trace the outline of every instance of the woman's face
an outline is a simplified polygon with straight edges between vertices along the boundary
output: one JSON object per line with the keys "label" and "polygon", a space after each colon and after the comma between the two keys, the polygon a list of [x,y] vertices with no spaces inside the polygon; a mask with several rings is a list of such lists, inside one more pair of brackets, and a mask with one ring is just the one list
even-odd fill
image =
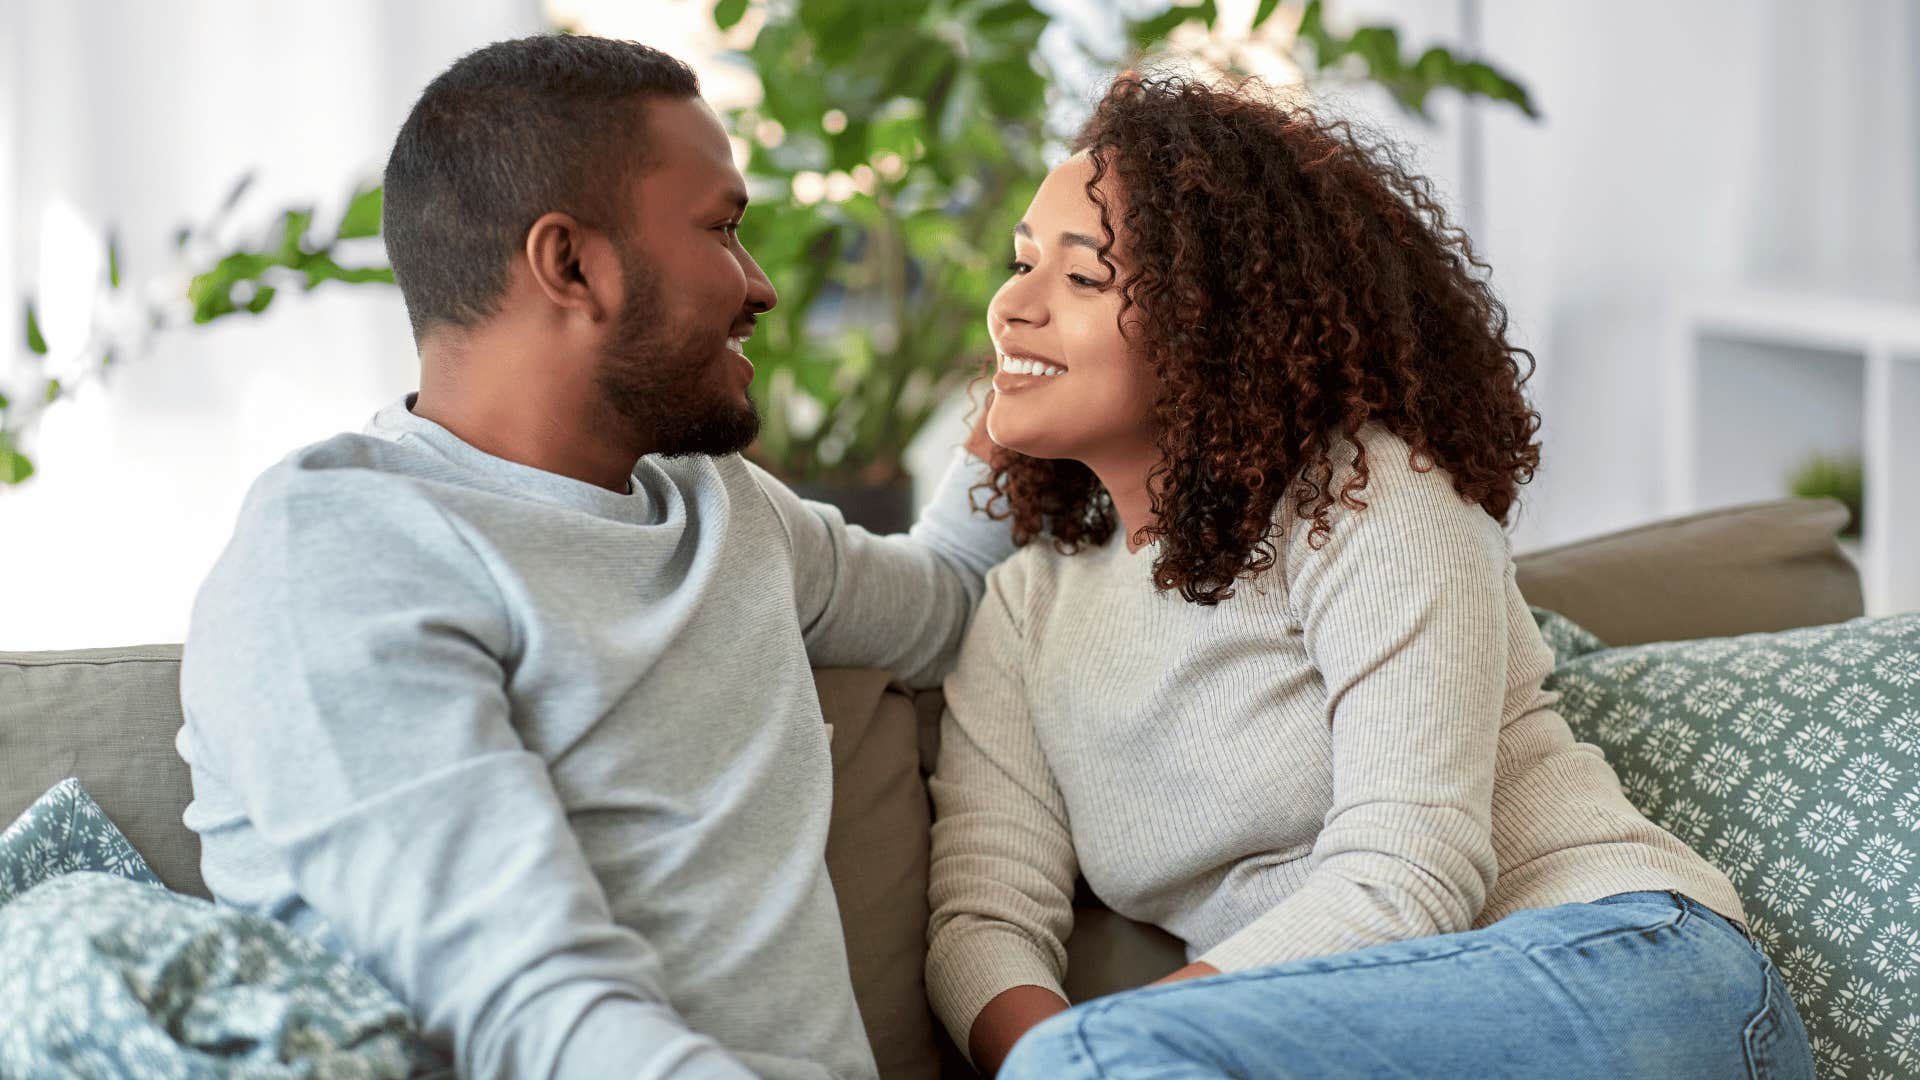
{"label": "woman's face", "polygon": [[[1103,234],[1098,209],[1085,193],[1094,166],[1083,152],[1064,162],[1044,180],[1014,235],[1012,273],[988,306],[989,331],[996,349],[995,396],[987,420],[988,433],[997,444],[1031,457],[1076,459],[1094,467],[1129,465],[1152,449],[1147,420],[1154,379],[1121,330],[1119,284],[1096,255]],[[1111,219],[1117,219],[1121,203],[1110,175],[1099,186]],[[1123,236],[1108,255],[1123,276],[1127,270]]]}

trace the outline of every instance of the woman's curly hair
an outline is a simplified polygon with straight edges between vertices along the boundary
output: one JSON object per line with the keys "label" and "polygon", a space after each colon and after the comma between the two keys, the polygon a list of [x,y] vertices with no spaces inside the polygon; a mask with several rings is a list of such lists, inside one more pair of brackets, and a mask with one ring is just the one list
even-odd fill
{"label": "woman's curly hair", "polygon": [[[1364,451],[1337,492],[1332,452],[1342,436],[1359,448],[1359,427],[1375,420],[1410,444],[1414,468],[1443,467],[1463,499],[1476,502],[1503,525],[1539,463],[1538,416],[1521,391],[1534,366],[1531,353],[1508,342],[1506,309],[1485,283],[1464,231],[1449,226],[1427,180],[1410,172],[1392,147],[1362,140],[1345,121],[1322,119],[1307,107],[1270,100],[1251,81],[1217,88],[1186,77],[1126,75],[1111,87],[1073,144],[1094,163],[1086,193],[1099,209],[1104,235],[1100,259],[1121,290],[1123,325],[1159,384],[1150,417],[1162,459],[1149,484],[1155,521],[1142,538],[1162,541],[1154,581],[1193,602],[1212,605],[1232,596],[1235,579],[1254,577],[1275,565],[1276,504],[1289,491],[1317,549],[1327,541],[1332,502],[1360,511],[1368,473]],[[988,506],[998,517],[1011,517],[1016,543],[1047,536],[1062,553],[1107,542],[1118,525],[1111,499],[1093,472],[1077,461],[1037,459],[999,448],[994,455]],[[1130,273],[1122,282],[1110,257],[1117,229],[1126,239]],[[1110,174],[1122,194],[1117,220],[1096,186]]]}

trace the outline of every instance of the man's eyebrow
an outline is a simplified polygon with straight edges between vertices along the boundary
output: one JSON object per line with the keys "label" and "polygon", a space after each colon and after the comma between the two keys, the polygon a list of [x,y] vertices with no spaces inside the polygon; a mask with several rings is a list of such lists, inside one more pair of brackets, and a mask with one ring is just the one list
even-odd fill
{"label": "man's eyebrow", "polygon": [[[1102,246],[1099,240],[1089,235],[1071,232],[1063,232],[1058,235],[1061,243],[1074,246],[1082,246],[1098,252]],[[1023,221],[1015,225],[1014,232],[1030,240],[1034,237],[1030,227]]]}

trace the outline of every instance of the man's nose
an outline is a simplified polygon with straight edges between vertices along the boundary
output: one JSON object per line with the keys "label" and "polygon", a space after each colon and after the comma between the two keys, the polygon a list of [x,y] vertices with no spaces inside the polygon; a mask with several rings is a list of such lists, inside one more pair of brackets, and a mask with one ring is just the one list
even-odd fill
{"label": "man's nose", "polygon": [[770,280],[751,255],[741,248],[740,252],[747,279],[747,306],[754,314],[762,314],[774,308],[778,301],[777,292]]}

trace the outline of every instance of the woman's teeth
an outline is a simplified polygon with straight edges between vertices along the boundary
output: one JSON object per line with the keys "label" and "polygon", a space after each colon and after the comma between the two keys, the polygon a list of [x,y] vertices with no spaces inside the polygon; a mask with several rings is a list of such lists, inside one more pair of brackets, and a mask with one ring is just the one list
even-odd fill
{"label": "woman's teeth", "polygon": [[1001,370],[1010,374],[1029,375],[1056,376],[1063,374],[1066,369],[1040,361],[1019,357],[1014,357],[1003,354],[999,358],[999,365]]}

